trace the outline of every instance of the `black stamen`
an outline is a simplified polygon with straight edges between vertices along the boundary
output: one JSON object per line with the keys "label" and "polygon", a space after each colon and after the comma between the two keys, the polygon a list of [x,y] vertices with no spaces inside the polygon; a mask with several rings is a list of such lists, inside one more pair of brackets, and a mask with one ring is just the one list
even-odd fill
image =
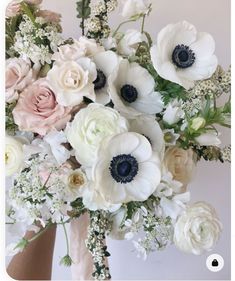
{"label": "black stamen", "polygon": [[195,61],[195,53],[187,46],[182,44],[176,46],[172,54],[172,60],[174,64],[178,67],[183,69],[186,68],[187,68],[193,65]]}
{"label": "black stamen", "polygon": [[121,89],[121,96],[126,102],[130,103],[134,102],[137,98],[138,96],[138,92],[136,88],[134,86],[126,84],[127,85],[124,85]]}
{"label": "black stamen", "polygon": [[95,81],[94,82],[93,81],[95,90],[99,90],[103,88],[106,84],[106,80],[107,80],[105,75],[101,70],[97,70],[97,77]]}

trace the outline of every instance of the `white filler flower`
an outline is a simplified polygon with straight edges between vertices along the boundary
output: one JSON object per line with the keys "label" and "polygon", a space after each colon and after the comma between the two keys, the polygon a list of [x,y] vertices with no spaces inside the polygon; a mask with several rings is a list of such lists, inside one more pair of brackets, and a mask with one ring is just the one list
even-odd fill
{"label": "white filler flower", "polygon": [[151,59],[156,70],[161,77],[181,85],[187,89],[193,87],[195,81],[210,78],[215,71],[218,63],[217,58],[214,54],[215,48],[215,43],[213,38],[210,34],[203,32],[197,32],[196,28],[191,24],[185,21],[168,25],[159,32],[157,39],[157,44],[151,48]]}
{"label": "white filler flower", "polygon": [[136,63],[129,63],[127,59],[123,59],[118,66],[114,71],[109,80],[110,94],[112,100],[116,109],[120,111],[124,116],[131,117],[139,116],[143,113],[150,114],[155,114],[161,112],[163,108],[163,103],[161,99],[161,95],[157,92],[154,91],[155,83],[153,78],[146,69],[140,66]]}
{"label": "white filler flower", "polygon": [[180,216],[175,226],[174,237],[174,242],[177,248],[185,252],[194,254],[199,255],[206,251],[210,251],[214,247],[218,240],[220,236],[222,230],[222,226],[214,210],[211,206],[206,203],[202,202],[198,202],[187,208],[185,212]]}
{"label": "white filler flower", "polygon": [[96,153],[99,146],[105,137],[124,132],[128,131],[128,124],[127,120],[123,117],[115,110],[111,108],[104,106],[100,104],[93,103],[88,105],[88,107],[80,110],[76,115],[72,123],[68,124],[66,131],[67,138],[69,142],[75,151],[76,158],[80,164],[85,165],[83,166],[91,167],[96,159]]}
{"label": "white filler flower", "polygon": [[130,202],[131,201],[145,201],[155,190],[161,179],[161,167],[160,160],[157,154],[154,153],[148,140],[140,134],[127,132],[105,139],[102,143],[98,151],[97,160],[96,164],[94,165],[92,174],[94,182],[96,183],[96,188],[106,201],[114,204]]}

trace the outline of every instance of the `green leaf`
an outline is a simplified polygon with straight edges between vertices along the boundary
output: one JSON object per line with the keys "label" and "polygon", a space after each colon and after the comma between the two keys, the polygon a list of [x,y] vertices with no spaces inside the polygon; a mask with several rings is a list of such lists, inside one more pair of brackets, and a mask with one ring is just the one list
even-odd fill
{"label": "green leaf", "polygon": [[76,3],[77,5],[77,10],[78,14],[77,17],[80,18],[85,19],[89,18],[91,11],[90,4],[90,0],[82,0]]}

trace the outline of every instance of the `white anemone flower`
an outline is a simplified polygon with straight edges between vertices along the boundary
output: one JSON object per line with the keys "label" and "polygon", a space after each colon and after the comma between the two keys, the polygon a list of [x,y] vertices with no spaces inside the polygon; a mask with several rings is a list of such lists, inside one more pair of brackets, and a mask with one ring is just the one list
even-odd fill
{"label": "white anemone flower", "polygon": [[185,21],[174,24],[169,24],[159,32],[156,45],[151,48],[151,58],[154,66],[159,75],[163,78],[171,81],[183,86],[184,88],[188,89],[194,87],[194,81],[210,78],[217,68],[218,63],[217,58],[214,54],[215,48],[215,43],[213,38],[210,34],[203,32],[198,32],[194,26],[186,21]]}
{"label": "white anemone flower", "polygon": [[113,71],[118,65],[120,58],[114,52],[110,51],[104,51],[106,52],[101,52],[96,54],[93,58],[94,63],[95,61],[97,72],[97,76],[95,81],[93,82],[96,96],[96,103],[99,103],[105,105],[109,103],[110,101],[110,97],[108,91],[108,79],[110,75],[111,75]]}
{"label": "white anemone flower", "polygon": [[112,100],[116,109],[121,112],[124,116],[129,117],[135,117],[140,115],[144,113],[147,114],[155,114],[161,112],[163,108],[163,104],[160,93],[154,91],[155,86],[155,82],[153,78],[148,71],[136,63],[129,63],[127,59],[123,59],[120,63],[118,68],[115,69],[109,80],[110,94]]}
{"label": "white anemone flower", "polygon": [[155,190],[161,179],[161,162],[157,154],[153,152],[150,144],[146,137],[136,133],[128,132],[109,137],[104,140],[99,148],[98,153],[97,160],[93,167],[93,171],[92,173],[93,179],[96,184],[96,189],[106,201],[113,204],[126,203],[132,201],[145,201]]}
{"label": "white anemone flower", "polygon": [[142,115],[137,118],[132,120],[130,120],[130,131],[138,133],[146,137],[149,141],[152,147],[153,151],[158,153],[160,159],[163,160],[165,148],[164,135],[158,123],[154,117],[152,116],[148,116]]}

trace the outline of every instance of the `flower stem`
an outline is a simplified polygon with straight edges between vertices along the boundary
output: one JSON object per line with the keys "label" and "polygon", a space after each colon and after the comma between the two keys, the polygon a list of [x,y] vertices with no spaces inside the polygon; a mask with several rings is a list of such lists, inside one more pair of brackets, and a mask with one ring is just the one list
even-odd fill
{"label": "flower stem", "polygon": [[145,23],[146,15],[143,15],[142,19],[141,30],[142,35],[144,32],[144,27]]}
{"label": "flower stem", "polygon": [[35,235],[30,239],[28,241],[29,243],[35,240],[39,237],[45,232],[49,229],[48,228],[52,226],[53,224],[54,223],[49,223],[46,227],[41,230]]}
{"label": "flower stem", "polygon": [[125,21],[119,24],[115,31],[113,33],[112,37],[115,37],[117,33],[122,26],[127,23],[134,22],[137,20],[135,19],[131,19],[126,21]]}
{"label": "flower stem", "polygon": [[61,223],[63,227],[64,232],[66,240],[67,254],[69,257],[69,243],[67,231],[65,226],[65,222],[63,221],[61,221]]}
{"label": "flower stem", "polygon": [[35,21],[35,18],[30,9],[28,5],[23,1],[20,5],[21,5],[21,8],[29,18],[33,24],[37,29],[38,25]]}

